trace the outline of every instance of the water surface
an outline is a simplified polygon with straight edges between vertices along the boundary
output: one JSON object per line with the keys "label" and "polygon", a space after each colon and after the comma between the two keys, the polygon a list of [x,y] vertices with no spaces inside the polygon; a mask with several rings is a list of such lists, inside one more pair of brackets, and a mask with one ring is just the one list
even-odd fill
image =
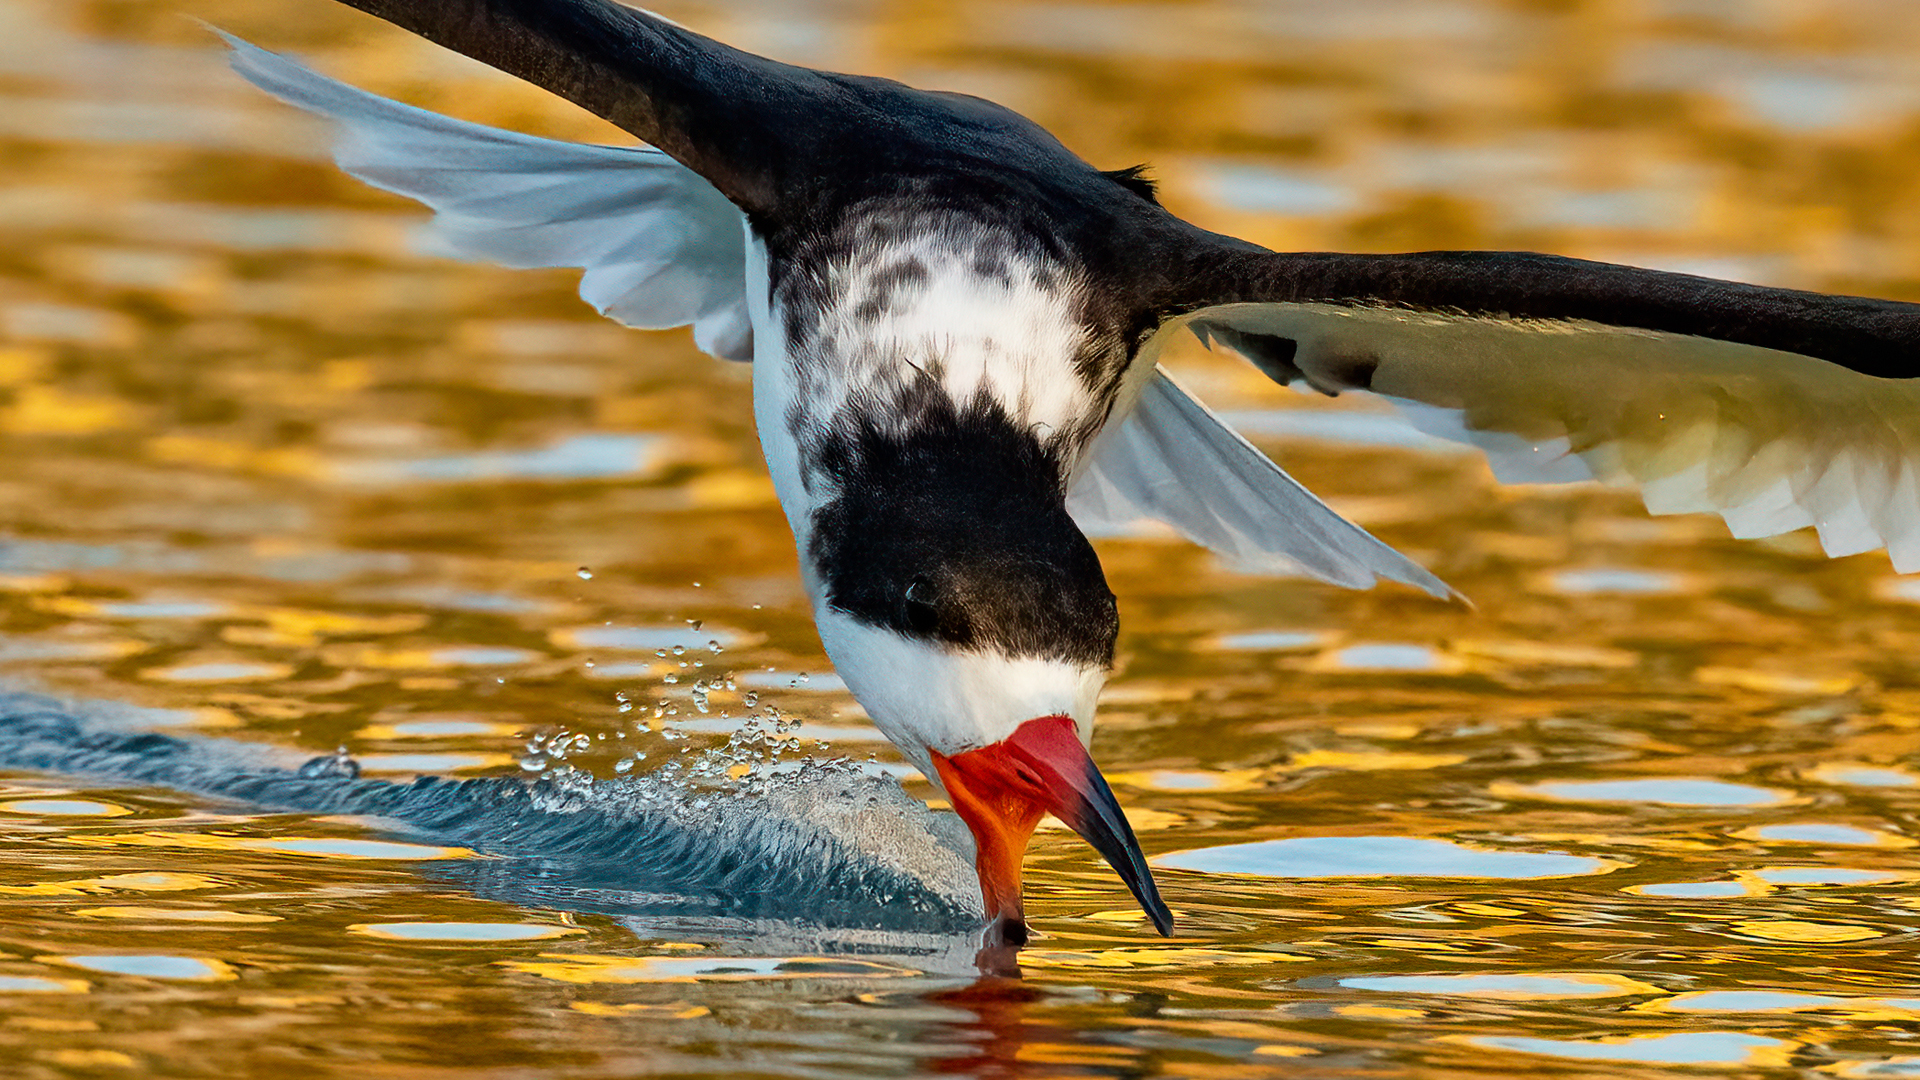
{"label": "water surface", "polygon": [[[80,701],[100,722],[224,745],[219,777],[350,754],[365,773],[221,786],[164,770],[74,774],[71,739],[0,775],[0,1046],[17,1076],[1074,1076],[1911,1075],[1920,777],[1920,591],[1875,554],[1828,562],[1809,535],[1736,544],[1715,519],[1648,519],[1632,495],[1587,487],[1499,487],[1478,457],[1436,445],[1383,410],[1300,397],[1190,343],[1169,357],[1185,380],[1324,497],[1474,598],[1473,612],[1393,589],[1364,594],[1228,573],[1205,554],[1151,534],[1098,541],[1125,623],[1096,749],[1157,864],[1180,935],[1157,938],[1109,871],[1065,829],[1042,830],[1027,870],[1036,941],[1019,984],[969,978],[967,945],[937,911],[872,891],[894,849],[939,854],[931,791],[874,733],[821,654],[750,423],[748,371],[699,356],[685,333],[635,334],[597,320],[563,272],[499,272],[418,253],[418,210],[336,174],[313,125],[232,78],[191,13],[382,92],[470,118],[568,138],[620,139],[567,106],[325,1],[0,2],[0,454],[0,677]],[[1152,161],[1167,205],[1208,227],[1295,249],[1533,248],[1782,284],[1920,298],[1920,29],[1900,4],[1361,0],[1161,3],[687,2],[667,13],[748,48],[1005,100],[1105,168]],[[642,856],[647,839],[597,801],[634,788],[703,797],[687,777],[751,715],[769,791],[840,756],[907,793],[842,805],[855,852],[799,847],[795,866],[857,868],[831,882],[746,863],[761,906],[721,911],[696,888],[706,872]],[[597,792],[516,820],[507,790],[582,790]],[[769,823],[832,811],[770,801]]]}

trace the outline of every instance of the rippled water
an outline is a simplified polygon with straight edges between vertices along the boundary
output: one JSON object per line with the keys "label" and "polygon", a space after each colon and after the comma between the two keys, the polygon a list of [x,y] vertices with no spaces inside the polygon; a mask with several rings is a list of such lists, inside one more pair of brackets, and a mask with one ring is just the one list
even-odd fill
{"label": "rippled water", "polygon": [[[640,335],[595,320],[564,273],[507,273],[413,254],[418,212],[334,173],[311,125],[232,78],[190,12],[375,89],[464,116],[572,138],[618,138],[565,106],[323,1],[0,0],[0,490],[0,678],[64,697],[86,724],[0,736],[0,1047],[13,1075],[635,1075],[1312,1076],[1695,1075],[1709,1069],[1863,1077],[1919,1073],[1920,589],[1875,554],[1829,563],[1808,536],[1739,545],[1713,520],[1645,518],[1633,496],[1590,488],[1498,488],[1483,463],[1360,406],[1323,407],[1194,347],[1172,358],[1186,379],[1332,503],[1438,571],[1478,607],[1231,575],[1204,554],[1151,535],[1100,542],[1126,626],[1095,749],[1152,855],[1181,934],[1158,939],[1099,859],[1062,828],[1043,830],[1028,869],[1037,940],[1020,983],[972,981],[951,923],[953,837],[821,657],[750,425],[748,372],[698,356],[684,334]],[[1806,286],[1920,297],[1920,25],[1898,3],[1387,1],[1081,4],[670,4],[672,15],[753,49],[998,97],[1043,121],[1103,167],[1154,161],[1169,205],[1209,226],[1289,248],[1529,247]],[[678,801],[680,825],[742,811],[779,836],[727,865],[707,838],[660,856],[655,797]],[[747,804],[693,764],[771,706],[797,727],[762,720],[765,802]],[[875,799],[809,799],[807,759],[851,758]],[[744,907],[715,900],[728,880],[769,886]],[[779,831],[812,821],[846,848]]]}

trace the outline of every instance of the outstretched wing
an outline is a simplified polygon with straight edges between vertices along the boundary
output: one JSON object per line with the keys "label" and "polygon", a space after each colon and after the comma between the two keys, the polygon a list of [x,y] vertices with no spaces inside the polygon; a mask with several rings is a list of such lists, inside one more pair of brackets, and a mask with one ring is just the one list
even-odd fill
{"label": "outstretched wing", "polygon": [[448,253],[517,267],[581,267],[580,295],[602,313],[629,326],[656,330],[691,324],[698,347],[724,359],[751,360],[752,339],[745,294],[745,225],[742,214],[706,180],[656,149],[581,144],[543,139],[449,118],[364,92],[318,74],[293,61],[222,33],[232,50],[231,63],[242,76],[278,98],[336,121],[339,133],[333,153],[344,170],[370,184],[420,201],[436,211],[431,238]]}
{"label": "outstretched wing", "polygon": [[1920,305],[1757,287],[1661,272],[1519,253],[1430,253],[1394,256],[1281,255],[1236,248],[1221,251],[1217,271],[1163,328],[1182,326],[1242,353],[1277,381],[1328,393],[1371,391],[1405,407],[1422,430],[1476,444],[1489,453],[1502,480],[1546,481],[1593,478],[1638,485],[1652,513],[1719,512],[1738,538],[1761,537],[1812,525],[1830,556],[1887,548],[1897,571],[1920,572]]}
{"label": "outstretched wing", "polygon": [[1458,596],[1444,582],[1333,511],[1182,389],[1164,370],[1157,370],[1130,413],[1104,430],[1090,449],[1086,466],[1069,491],[1067,508],[1084,531],[1098,534],[1143,518],[1165,521],[1188,539],[1212,550],[1233,568],[1254,572],[1301,575],[1349,588],[1368,589],[1381,577],[1406,583],[1442,599]]}

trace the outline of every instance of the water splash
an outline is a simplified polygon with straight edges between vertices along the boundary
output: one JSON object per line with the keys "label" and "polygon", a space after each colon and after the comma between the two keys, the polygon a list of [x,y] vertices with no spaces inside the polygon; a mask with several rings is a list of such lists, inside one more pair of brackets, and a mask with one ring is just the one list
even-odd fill
{"label": "water splash", "polygon": [[[0,692],[0,767],[155,785],[276,810],[375,818],[386,832],[417,842],[463,847],[495,857],[422,864],[422,871],[454,877],[479,893],[528,905],[660,918],[770,919],[814,927],[952,934],[974,930],[981,914],[969,839],[957,818],[932,812],[889,780],[865,774],[851,763],[790,763],[748,772],[738,784],[719,784],[741,760],[771,761],[765,720],[744,729],[728,747],[684,763],[675,759],[643,775],[601,779],[568,767],[536,775],[455,779],[428,777],[397,783],[355,776],[333,755],[304,763],[279,748],[208,738],[184,738],[115,726],[48,698]],[[791,731],[791,718],[775,715],[771,731]],[[563,739],[570,753],[582,748],[582,734]]]}

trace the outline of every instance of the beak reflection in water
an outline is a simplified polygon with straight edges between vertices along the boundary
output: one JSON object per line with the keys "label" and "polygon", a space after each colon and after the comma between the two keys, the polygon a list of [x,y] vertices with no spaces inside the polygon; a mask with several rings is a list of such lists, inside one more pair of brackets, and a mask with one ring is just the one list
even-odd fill
{"label": "beak reflection in water", "polygon": [[930,754],[955,810],[973,832],[977,848],[977,867],[989,922],[986,940],[987,951],[1016,949],[1028,940],[1021,891],[1021,866],[1026,847],[1043,814],[1051,813],[1086,839],[1117,872],[1162,935],[1172,935],[1173,916],[1160,895],[1134,835],[1112,791],[1078,739],[1073,721],[1063,715],[1028,720],[1001,742],[950,756]]}

